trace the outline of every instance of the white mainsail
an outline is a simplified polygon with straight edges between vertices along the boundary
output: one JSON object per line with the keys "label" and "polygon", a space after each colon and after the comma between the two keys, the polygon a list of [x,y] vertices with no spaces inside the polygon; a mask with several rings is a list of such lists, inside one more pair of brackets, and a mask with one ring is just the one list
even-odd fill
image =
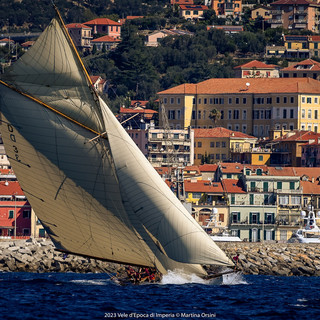
{"label": "white mainsail", "polygon": [[[57,247],[69,252],[129,264],[148,266],[156,266],[163,274],[166,270],[177,268],[200,274],[206,274],[200,264],[232,265],[232,263],[189,214],[145,158],[109,109],[94,93],[88,77],[71,44],[61,20],[55,18],[30,50],[19,60],[13,66],[0,83],[1,123],[0,128],[7,152],[20,183],[36,213],[41,220]],[[100,135],[100,139],[92,139]]]}

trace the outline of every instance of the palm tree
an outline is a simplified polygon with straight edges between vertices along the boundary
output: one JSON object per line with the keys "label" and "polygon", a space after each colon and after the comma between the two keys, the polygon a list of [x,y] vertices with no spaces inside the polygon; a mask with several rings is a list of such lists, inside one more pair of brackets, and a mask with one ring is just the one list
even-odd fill
{"label": "palm tree", "polygon": [[217,109],[215,108],[211,110],[209,114],[209,118],[213,121],[214,125],[214,127],[215,127],[217,123],[221,118],[221,112]]}

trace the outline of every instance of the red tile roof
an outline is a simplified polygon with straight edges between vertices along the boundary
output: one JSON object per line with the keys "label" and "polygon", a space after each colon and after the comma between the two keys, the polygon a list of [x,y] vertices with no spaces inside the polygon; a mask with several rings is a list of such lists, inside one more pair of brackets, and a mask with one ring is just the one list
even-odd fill
{"label": "red tile roof", "polygon": [[[282,71],[305,71],[303,72],[310,70],[315,71],[320,70],[320,63],[314,60],[310,59],[305,59],[307,60],[304,60],[288,67],[287,68],[283,68]],[[302,66],[300,65],[313,66],[309,69],[297,69],[298,66]]]}
{"label": "red tile roof", "polygon": [[121,26],[121,23],[119,23],[107,18],[97,18],[92,20],[91,20],[84,23],[86,25],[106,25]]}
{"label": "red tile roof", "polygon": [[23,43],[20,45],[23,47],[28,47],[32,46],[35,42],[36,41],[27,41]]}
{"label": "red tile roof", "polygon": [[185,189],[186,192],[193,192],[212,193],[223,193],[223,188],[221,182],[212,182],[212,183],[208,180],[209,181],[204,180],[200,180],[196,182],[184,181]]}
{"label": "red tile roof", "polygon": [[[244,93],[248,94],[253,93],[265,94],[270,93],[311,93],[320,94],[320,82],[314,79],[308,78],[253,78],[249,80],[245,78],[226,78],[222,79],[218,78],[214,78],[195,84],[183,84],[157,93],[160,94],[183,94],[187,95],[202,94],[230,94],[235,93],[239,94]],[[246,85],[250,82],[250,86]]]}
{"label": "red tile roof", "polygon": [[20,186],[18,181],[0,181],[0,195],[5,196],[10,196],[15,195],[20,196],[24,196],[24,194]]}
{"label": "red tile roof", "polygon": [[269,175],[272,176],[293,176],[291,177],[297,176],[295,171],[293,167],[268,167]]}
{"label": "red tile roof", "polygon": [[309,140],[313,140],[313,139],[317,141],[318,137],[320,137],[320,133],[316,133],[311,131],[297,130],[293,130],[293,131],[286,134],[276,139],[272,140],[272,142],[280,142],[284,141],[287,142],[291,141],[300,142],[304,142]]}
{"label": "red tile roof", "polygon": [[244,190],[240,180],[236,179],[225,179],[222,181],[226,192],[229,193],[246,193],[246,191]]}
{"label": "red tile roof", "polygon": [[320,184],[318,183],[313,183],[310,181],[301,181],[301,185],[303,190],[303,194],[315,194],[320,195]]}
{"label": "red tile roof", "polygon": [[195,174],[200,174],[200,171],[198,166],[187,166],[184,168],[184,172],[187,174],[190,174],[191,172],[187,173],[185,172],[190,171],[197,173]]}
{"label": "red tile roof", "polygon": [[239,163],[220,163],[220,167],[223,173],[241,173],[243,170],[244,165]]}
{"label": "red tile roof", "polygon": [[229,138],[227,137],[241,138],[256,139],[255,137],[242,133],[243,132],[229,130],[225,128],[221,127],[215,127],[217,128],[205,129],[201,128],[193,129],[194,131],[194,137],[197,138]]}
{"label": "red tile roof", "polygon": [[320,176],[320,168],[314,167],[294,167],[294,171],[297,177],[298,175],[301,179],[301,177],[306,176],[310,182],[313,178],[315,180],[319,178]]}
{"label": "red tile roof", "polygon": [[217,164],[202,164],[204,165],[199,165],[199,168],[200,172],[215,172],[217,170],[218,166]]}
{"label": "red tile roof", "polygon": [[92,40],[90,41],[94,43],[97,42],[121,42],[121,40],[120,39],[116,39],[113,37],[106,35]]}
{"label": "red tile roof", "polygon": [[138,113],[145,114],[154,114],[158,113],[157,111],[150,109],[136,109],[126,108],[120,107],[120,113],[127,114],[134,114]]}
{"label": "red tile roof", "polygon": [[66,28],[79,29],[83,29],[83,28],[87,29],[91,29],[92,28],[84,24],[78,23],[70,23],[72,24],[68,24],[67,23]]}
{"label": "red tile roof", "polygon": [[209,9],[208,6],[202,5],[196,5],[192,4],[182,5],[183,4],[179,5],[180,9],[183,10],[207,10]]}
{"label": "red tile roof", "polygon": [[274,69],[278,66],[274,65],[269,65],[257,60],[254,60],[247,63],[234,67],[234,69],[249,69],[253,68],[260,69]]}
{"label": "red tile roof", "polygon": [[143,16],[127,16],[126,19],[127,20],[141,19],[145,17]]}
{"label": "red tile roof", "polygon": [[280,5],[311,5],[315,6],[314,5],[318,6],[317,2],[316,1],[304,0],[279,0],[269,4],[273,6]]}

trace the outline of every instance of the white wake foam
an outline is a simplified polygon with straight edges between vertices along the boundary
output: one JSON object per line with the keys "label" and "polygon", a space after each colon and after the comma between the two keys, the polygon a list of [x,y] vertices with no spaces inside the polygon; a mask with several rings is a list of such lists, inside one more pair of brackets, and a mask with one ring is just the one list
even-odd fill
{"label": "white wake foam", "polygon": [[223,275],[222,281],[218,279],[205,280],[194,274],[187,274],[180,270],[176,270],[172,271],[169,270],[167,274],[162,276],[161,284],[172,284],[181,285],[191,283],[210,285],[214,284],[219,285],[231,285],[248,284],[243,277],[241,273],[235,273]]}

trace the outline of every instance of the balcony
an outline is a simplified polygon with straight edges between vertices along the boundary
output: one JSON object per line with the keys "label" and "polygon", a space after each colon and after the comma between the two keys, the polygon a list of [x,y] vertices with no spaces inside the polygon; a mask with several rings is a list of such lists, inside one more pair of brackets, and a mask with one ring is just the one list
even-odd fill
{"label": "balcony", "polygon": [[269,18],[268,23],[273,24],[283,24],[283,20],[281,19],[270,19]]}

